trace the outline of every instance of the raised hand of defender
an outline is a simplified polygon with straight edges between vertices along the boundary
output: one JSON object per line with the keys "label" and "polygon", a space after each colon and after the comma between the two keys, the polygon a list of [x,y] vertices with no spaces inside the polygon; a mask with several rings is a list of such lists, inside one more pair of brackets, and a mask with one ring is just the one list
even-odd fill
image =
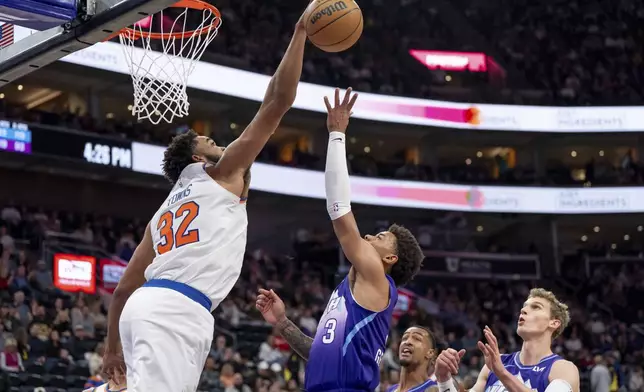
{"label": "raised hand of defender", "polygon": [[345,133],[349,123],[349,119],[352,113],[352,109],[358,97],[357,93],[352,95],[352,88],[348,88],[341,103],[340,98],[340,91],[337,87],[335,90],[335,95],[334,106],[332,107],[327,96],[324,97],[324,101],[328,112],[327,121],[327,128],[329,132],[340,132]]}
{"label": "raised hand of defender", "polygon": [[488,343],[484,343],[480,341],[477,344],[478,348],[480,349],[484,356],[486,366],[493,372],[498,375],[504,370],[504,365],[502,363],[497,340],[491,329],[486,325],[483,332]]}
{"label": "raised hand of defender", "polygon": [[442,351],[437,358],[435,366],[435,376],[439,382],[445,382],[449,380],[453,375],[457,375],[460,363],[460,361],[464,355],[466,351],[463,349],[457,352],[455,349],[449,348]]}
{"label": "raised hand of defender", "polygon": [[261,312],[263,317],[269,324],[274,325],[286,319],[286,315],[285,306],[283,302],[273,290],[260,289],[256,301],[256,308]]}

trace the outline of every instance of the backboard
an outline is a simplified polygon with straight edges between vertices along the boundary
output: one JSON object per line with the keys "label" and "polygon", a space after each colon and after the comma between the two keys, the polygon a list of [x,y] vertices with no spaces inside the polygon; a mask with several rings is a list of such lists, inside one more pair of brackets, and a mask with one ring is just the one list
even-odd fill
{"label": "backboard", "polygon": [[[0,0],[0,23],[16,25],[14,43],[0,49],[0,87],[68,55],[106,39],[124,27],[129,26],[146,17],[155,14],[176,2],[178,0]],[[11,30],[10,34],[14,34],[13,29],[4,29],[0,28],[0,32]]]}

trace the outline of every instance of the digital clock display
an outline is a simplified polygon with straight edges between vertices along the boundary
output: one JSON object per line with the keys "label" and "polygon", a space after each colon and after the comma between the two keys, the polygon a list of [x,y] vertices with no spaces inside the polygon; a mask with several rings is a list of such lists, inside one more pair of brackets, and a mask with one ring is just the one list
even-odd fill
{"label": "digital clock display", "polygon": [[40,126],[34,127],[33,131],[33,153],[38,154],[49,155],[72,160],[82,161],[93,164],[117,168],[128,169],[132,169],[132,149],[131,142],[123,140],[104,138],[82,133],[70,131],[64,131],[57,129],[50,129]]}
{"label": "digital clock display", "polygon": [[27,124],[4,120],[0,120],[0,151],[6,151],[27,154],[31,154],[32,148],[31,143],[32,135]]}

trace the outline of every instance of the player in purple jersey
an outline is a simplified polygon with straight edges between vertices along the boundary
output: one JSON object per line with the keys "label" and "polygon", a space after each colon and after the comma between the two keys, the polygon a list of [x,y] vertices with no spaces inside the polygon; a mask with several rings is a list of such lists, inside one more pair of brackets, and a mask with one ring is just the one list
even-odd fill
{"label": "player in purple jersey", "polygon": [[[497,340],[490,328],[486,326],[483,332],[488,343],[478,342],[478,346],[485,358],[485,363],[471,392],[579,392],[580,384],[578,369],[572,362],[565,360],[551,351],[552,340],[561,334],[570,321],[568,307],[557,299],[553,293],[540,288],[530,290],[528,298],[522,307],[518,323],[517,333],[523,340],[521,351],[509,354],[500,354]],[[456,374],[463,349],[459,354],[451,348],[442,352],[437,359],[436,372],[440,392],[457,392],[450,375]]]}
{"label": "player in purple jersey", "polygon": [[431,378],[436,358],[438,353],[434,336],[428,329],[418,326],[412,326],[405,331],[402,337],[399,348],[399,362],[401,366],[400,382],[388,388],[386,392],[437,392],[437,382]]}
{"label": "player in purple jersey", "polygon": [[393,224],[388,230],[374,235],[361,236],[350,205],[350,186],[345,147],[345,132],[348,126],[351,110],[357,98],[349,88],[341,103],[340,92],[336,89],[334,106],[325,98],[328,113],[327,122],[329,137],[325,175],[325,186],[328,212],[332,220],[334,231],[347,258],[352,264],[350,271],[333,293],[319,323],[315,338],[311,339],[306,336],[285,316],[283,303],[273,291],[260,290],[256,305],[266,320],[273,324],[299,355],[308,360],[305,378],[305,389],[309,392],[352,391],[373,391],[379,383],[379,363],[384,352],[392,315],[397,299],[397,287],[409,282],[420,268],[424,255],[416,240],[409,230]]}

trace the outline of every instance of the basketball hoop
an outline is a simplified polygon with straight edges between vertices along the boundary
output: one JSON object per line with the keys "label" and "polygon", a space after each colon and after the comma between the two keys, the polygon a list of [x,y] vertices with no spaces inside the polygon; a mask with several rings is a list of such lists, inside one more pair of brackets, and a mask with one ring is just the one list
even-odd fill
{"label": "basketball hoop", "polygon": [[[130,27],[122,29],[118,34],[123,48],[132,78],[134,93],[134,100],[132,112],[139,120],[147,119],[155,125],[163,121],[171,123],[175,117],[183,117],[188,115],[189,107],[187,92],[188,79],[207,47],[214,39],[222,22],[221,15],[217,8],[201,0],[181,0],[167,9],[153,16],[149,16]],[[201,11],[200,17],[192,11]],[[191,29],[190,25],[198,24],[196,28]],[[154,32],[155,28],[161,32]]]}

